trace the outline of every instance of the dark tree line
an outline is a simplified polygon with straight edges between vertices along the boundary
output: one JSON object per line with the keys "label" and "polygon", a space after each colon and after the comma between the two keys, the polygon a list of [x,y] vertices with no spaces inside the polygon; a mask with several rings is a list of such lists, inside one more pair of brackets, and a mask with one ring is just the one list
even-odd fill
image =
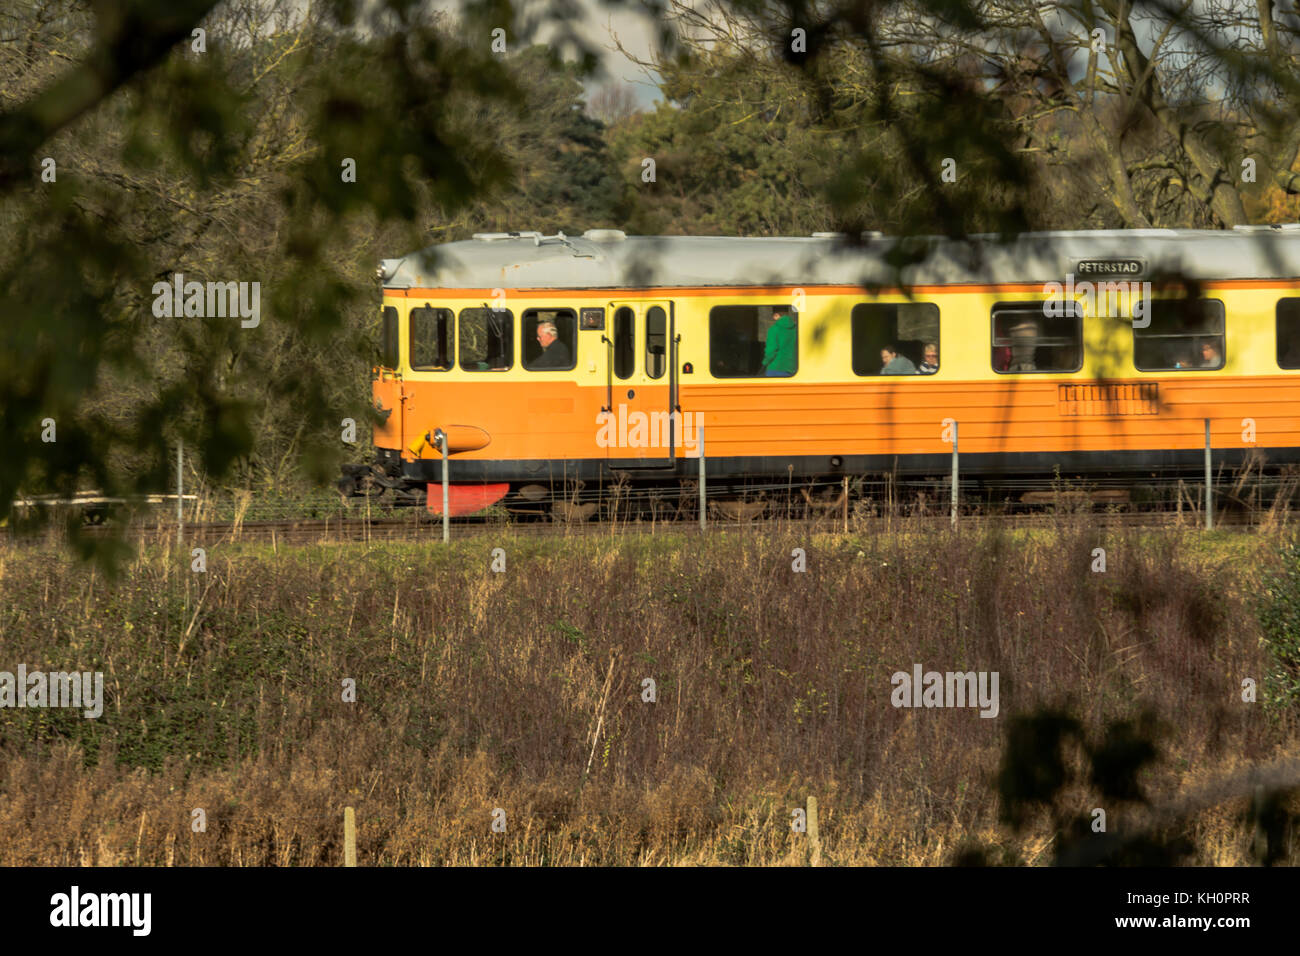
{"label": "dark tree line", "polygon": [[[932,0],[887,4],[734,0],[706,9],[674,4],[648,25],[663,32],[659,106],[636,113],[610,93],[587,103],[596,57],[573,30],[577,11],[557,1],[542,18],[557,30],[538,45],[535,27],[505,2],[467,4],[454,18],[399,0],[366,7],[336,0],[300,5],[261,0],[111,0],[88,7],[70,0],[20,0],[0,20],[0,221],[9,240],[0,252],[0,441],[0,517],[16,493],[98,488],[111,492],[166,488],[174,444],[183,438],[212,479],[259,490],[327,480],[354,450],[339,442],[341,419],[366,421],[368,364],[375,354],[375,262],[480,230],[622,228],[630,232],[765,235],[874,230],[904,235],[1122,226],[1217,226],[1297,216],[1297,20],[1278,6],[1231,22],[1216,3],[1187,10],[1086,0],[1040,5]],[[154,284],[180,273],[189,281],[260,282],[262,319],[255,329],[228,319],[156,318],[151,309]]]}

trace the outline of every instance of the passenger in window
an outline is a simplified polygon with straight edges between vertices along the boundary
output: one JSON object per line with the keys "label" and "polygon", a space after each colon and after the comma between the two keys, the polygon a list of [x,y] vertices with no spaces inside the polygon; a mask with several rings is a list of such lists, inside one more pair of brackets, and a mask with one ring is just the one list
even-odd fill
{"label": "passenger in window", "polygon": [[937,343],[926,343],[923,348],[923,361],[919,367],[919,372],[926,374],[931,374],[938,371],[939,363],[939,353]]}
{"label": "passenger in window", "polygon": [[899,354],[896,346],[890,345],[882,348],[881,353],[882,367],[880,375],[917,374],[917,368],[910,360]]}
{"label": "passenger in window", "polygon": [[1201,344],[1201,368],[1219,368],[1222,364],[1222,356],[1216,343],[1207,340]]}
{"label": "passenger in window", "polygon": [[573,365],[568,348],[559,340],[557,326],[549,321],[538,324],[537,331],[537,340],[542,349],[541,354],[529,365],[530,369],[568,369]]}
{"label": "passenger in window", "polygon": [[1285,353],[1279,361],[1279,365],[1284,368],[1296,368],[1300,367],[1300,332],[1296,332],[1289,342]]}
{"label": "passenger in window", "polygon": [[1007,371],[1016,372],[1030,372],[1038,371],[1034,360],[1035,347],[1032,343],[1039,335],[1038,322],[1030,320],[1016,324],[1009,329],[1009,335],[1013,342],[1011,349],[1011,361]]}
{"label": "passenger in window", "polygon": [[797,328],[793,313],[780,314],[768,331],[762,367],[766,376],[790,376],[794,374],[797,366]]}

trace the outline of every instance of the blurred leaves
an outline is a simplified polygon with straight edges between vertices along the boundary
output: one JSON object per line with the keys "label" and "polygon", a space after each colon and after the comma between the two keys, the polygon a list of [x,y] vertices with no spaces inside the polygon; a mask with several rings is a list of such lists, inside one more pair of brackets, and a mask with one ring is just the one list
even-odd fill
{"label": "blurred leaves", "polygon": [[1300,547],[1293,544],[1283,549],[1277,567],[1265,578],[1263,592],[1260,596],[1258,613],[1264,634],[1264,643],[1269,653],[1270,663],[1262,688],[1263,705],[1271,711],[1281,716],[1293,711],[1300,698]]}
{"label": "blurred leaves", "polygon": [[[510,218],[537,208],[543,218],[577,230],[594,220],[614,226],[621,188],[603,155],[602,126],[581,113],[581,70],[558,65],[552,49],[527,49],[528,30],[511,28],[512,56],[494,55],[488,40],[419,5],[396,0],[361,11],[347,3],[284,4],[251,0],[214,4],[170,4],[164,17],[149,0],[119,0],[87,9],[65,0],[32,0],[10,18],[18,41],[0,49],[5,109],[0,114],[0,221],[12,239],[0,256],[0,439],[11,452],[0,461],[0,519],[18,491],[68,493],[80,486],[116,493],[167,490],[174,444],[182,438],[210,479],[261,488],[328,479],[347,450],[336,441],[339,421],[369,407],[366,371],[374,351],[374,265],[381,257],[426,246],[439,229],[460,232],[456,217],[517,193]],[[155,318],[154,283],[183,281],[260,283],[261,322],[248,329],[235,317]],[[206,51],[194,51],[189,32],[202,22]],[[57,422],[57,442],[41,442],[41,422]],[[498,3],[490,15],[509,25],[512,8]],[[343,181],[344,160],[355,162],[355,182]],[[44,156],[53,159],[53,181],[42,177]],[[121,48],[127,28],[137,31],[128,51]]]}

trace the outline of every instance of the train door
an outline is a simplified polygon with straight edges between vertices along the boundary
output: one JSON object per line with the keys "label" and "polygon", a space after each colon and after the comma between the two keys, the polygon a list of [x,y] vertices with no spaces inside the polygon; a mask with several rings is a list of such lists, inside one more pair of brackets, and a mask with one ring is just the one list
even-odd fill
{"label": "train door", "polygon": [[673,303],[669,300],[615,301],[610,303],[611,324],[607,337],[607,387],[602,441],[610,464],[627,469],[672,467],[680,441],[678,417],[672,415],[676,399],[676,350]]}
{"label": "train door", "polygon": [[399,333],[401,325],[397,308],[386,305],[382,311],[381,360],[373,371],[372,390],[372,402],[380,418],[374,429],[374,445],[381,449],[400,449],[404,447],[404,414],[405,392],[401,374],[400,348]]}

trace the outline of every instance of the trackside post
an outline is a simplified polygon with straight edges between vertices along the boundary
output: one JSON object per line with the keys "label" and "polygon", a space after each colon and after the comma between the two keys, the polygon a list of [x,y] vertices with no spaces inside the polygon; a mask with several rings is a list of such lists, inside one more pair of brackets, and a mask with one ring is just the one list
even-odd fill
{"label": "trackside post", "polygon": [[183,528],[183,440],[178,440],[177,459],[177,544],[179,548],[182,544]]}
{"label": "trackside post", "polygon": [[442,489],[442,509],[443,543],[449,543],[449,445],[446,434],[442,429],[436,429],[434,435],[435,444],[440,449],[442,457],[441,477]]}
{"label": "trackside post", "polygon": [[959,464],[958,441],[958,424],[955,419],[952,424],[952,453],[951,476],[951,525],[953,529],[957,528],[959,501]]}
{"label": "trackside post", "polygon": [[704,432],[703,426],[698,426],[698,447],[699,451],[698,460],[699,510],[700,531],[706,531],[706,474]]}
{"label": "trackside post", "polygon": [[1205,484],[1205,527],[1207,531],[1213,530],[1213,503],[1212,470],[1211,420],[1207,417],[1204,421],[1205,431],[1204,454]]}

